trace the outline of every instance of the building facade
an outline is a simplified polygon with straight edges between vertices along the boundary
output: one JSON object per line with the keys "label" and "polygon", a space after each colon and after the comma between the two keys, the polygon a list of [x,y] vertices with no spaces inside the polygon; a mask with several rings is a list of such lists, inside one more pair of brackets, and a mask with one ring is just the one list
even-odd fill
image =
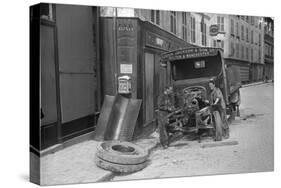
{"label": "building facade", "polygon": [[212,46],[215,47],[221,47],[224,51],[224,56],[227,66],[239,66],[240,70],[240,75],[241,81],[245,83],[247,82],[258,81],[263,79],[264,62],[263,59],[264,56],[263,51],[263,22],[261,17],[247,16],[232,15],[218,14],[209,14],[211,21],[211,25],[217,25],[219,31],[218,35],[213,37]]}
{"label": "building facade", "polygon": [[274,22],[272,18],[267,17],[265,18],[264,19],[264,59],[265,67],[264,72],[264,76],[266,79],[273,80],[274,78]]}

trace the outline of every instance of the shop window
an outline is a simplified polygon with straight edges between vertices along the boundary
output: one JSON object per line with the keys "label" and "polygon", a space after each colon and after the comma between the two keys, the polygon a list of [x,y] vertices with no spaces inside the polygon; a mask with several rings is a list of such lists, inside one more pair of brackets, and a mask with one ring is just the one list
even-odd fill
{"label": "shop window", "polygon": [[175,34],[176,34],[176,12],[175,11],[171,11],[170,14],[170,31]]}

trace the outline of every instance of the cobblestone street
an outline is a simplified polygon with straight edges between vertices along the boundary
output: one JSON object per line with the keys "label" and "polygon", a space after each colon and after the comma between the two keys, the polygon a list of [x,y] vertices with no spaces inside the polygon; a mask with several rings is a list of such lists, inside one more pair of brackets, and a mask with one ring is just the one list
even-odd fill
{"label": "cobblestone street", "polygon": [[[117,176],[110,172],[99,168],[94,163],[94,156],[98,142],[92,141],[83,142],[66,148],[53,154],[48,155],[41,158],[41,180],[43,185],[47,184],[52,185],[57,184],[82,183],[102,181],[110,179],[114,181],[122,180],[143,179],[171,177],[217,174],[232,173],[241,173],[252,172],[269,171],[273,170],[273,84],[269,83],[243,88],[241,90],[242,101],[241,106],[241,117],[236,119],[230,126],[231,132],[230,141],[239,141],[238,145],[217,147],[205,148],[199,147],[202,145],[196,141],[186,141],[184,138],[175,142],[167,149],[158,148],[153,151],[150,156],[150,164],[143,170],[132,174],[121,176]],[[142,145],[153,145],[150,143],[139,143]],[[204,139],[203,143],[213,142]]]}
{"label": "cobblestone street", "polygon": [[231,173],[243,173],[250,172],[273,171],[273,116],[274,118],[273,109],[273,84],[269,83],[243,88],[241,90],[242,101],[241,106],[241,117],[236,119],[230,126],[230,140],[235,140],[239,142],[239,145],[205,148],[201,148],[199,143],[196,141],[193,142],[181,140],[173,144],[173,146],[165,150],[159,149],[152,153],[150,157],[151,163],[148,167],[143,170],[133,174],[124,176],[117,176],[112,180],[127,180],[149,178],[155,178],[174,177],[200,175],[205,175]]}

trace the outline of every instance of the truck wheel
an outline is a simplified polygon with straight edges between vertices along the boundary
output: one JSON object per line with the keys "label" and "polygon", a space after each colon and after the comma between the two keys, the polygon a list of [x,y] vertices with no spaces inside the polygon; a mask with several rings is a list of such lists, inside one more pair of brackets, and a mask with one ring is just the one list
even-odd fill
{"label": "truck wheel", "polygon": [[113,171],[111,172],[122,173],[130,173],[138,171],[146,167],[148,163],[147,161],[139,164],[122,164],[114,163],[101,159],[100,158],[96,156],[95,159],[95,164],[99,167],[103,169]]}
{"label": "truck wheel", "polygon": [[223,126],[223,125],[220,114],[218,111],[214,111],[213,114],[214,118],[215,134],[215,141],[220,141],[222,140]]}
{"label": "truck wheel", "polygon": [[134,144],[129,142],[119,141],[114,141],[110,142],[104,142],[99,145],[98,144],[96,156],[104,160],[109,162],[127,165],[127,164],[131,165],[132,164],[138,164],[142,163],[146,161],[148,157],[148,151]]}

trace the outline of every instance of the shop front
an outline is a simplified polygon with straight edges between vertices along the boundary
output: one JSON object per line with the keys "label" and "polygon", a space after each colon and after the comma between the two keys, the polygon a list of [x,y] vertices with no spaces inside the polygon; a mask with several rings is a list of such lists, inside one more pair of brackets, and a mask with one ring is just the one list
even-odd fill
{"label": "shop front", "polygon": [[[40,80],[39,86],[40,92],[39,105],[39,109],[34,109],[33,115],[40,111],[40,120],[37,122],[31,122],[31,130],[36,130],[39,125],[39,130],[35,134],[39,136],[31,140],[31,147],[38,152],[43,150],[49,147],[94,130],[96,120],[100,105],[99,80],[99,60],[98,21],[99,15],[97,7],[66,5],[42,3],[31,7],[31,28],[30,32],[31,44],[31,57],[30,66],[40,66],[40,70],[35,70],[31,69],[31,75],[38,74],[38,78],[32,78]],[[31,98],[32,102],[36,98]]]}
{"label": "shop front", "polygon": [[122,89],[124,84],[120,82],[120,78],[126,76],[130,86],[130,92],[125,95],[121,93],[123,95],[135,99],[142,99],[142,103],[134,132],[134,138],[137,138],[149,133],[156,128],[155,115],[155,111],[157,108],[157,98],[168,84],[168,78],[166,78],[166,68],[161,67],[160,58],[160,54],[173,50],[181,48],[191,47],[192,45],[155,25],[149,22],[143,21],[137,18],[125,18],[103,17],[100,22],[101,44],[101,52],[102,92],[102,96],[107,95],[115,95],[120,94],[120,86]]}
{"label": "shop front", "polygon": [[240,72],[240,79],[242,83],[246,83],[250,82],[250,73],[251,75],[250,67],[251,67],[249,62],[245,61],[242,61],[229,58],[225,58],[225,62],[227,66],[234,66],[239,68]]}

